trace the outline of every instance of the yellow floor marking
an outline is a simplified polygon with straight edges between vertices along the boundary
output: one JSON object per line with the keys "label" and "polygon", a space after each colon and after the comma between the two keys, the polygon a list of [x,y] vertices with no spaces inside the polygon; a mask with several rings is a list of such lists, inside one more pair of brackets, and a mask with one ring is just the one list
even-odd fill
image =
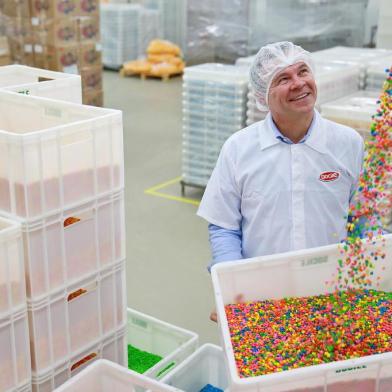
{"label": "yellow floor marking", "polygon": [[147,194],[158,197],[165,198],[170,200],[177,201],[185,203],[194,205],[199,206],[200,202],[199,200],[182,197],[172,195],[164,193],[157,191],[181,181],[182,177],[176,177],[176,178],[154,186],[145,190],[144,193]]}

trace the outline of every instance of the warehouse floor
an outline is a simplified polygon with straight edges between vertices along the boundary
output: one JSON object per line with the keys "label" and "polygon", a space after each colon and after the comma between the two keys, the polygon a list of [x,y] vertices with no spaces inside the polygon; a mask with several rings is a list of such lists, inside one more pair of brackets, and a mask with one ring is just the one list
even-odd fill
{"label": "warehouse floor", "polygon": [[[186,187],[186,200],[176,200],[181,194],[178,178],[181,174],[181,78],[175,78],[165,82],[155,79],[141,80],[137,78],[121,78],[116,72],[104,71],[104,82],[105,107],[123,110],[124,131],[127,247],[127,294],[129,306],[168,322],[198,332],[202,343],[207,342],[218,343],[218,334],[217,325],[209,320],[209,315],[214,305],[210,276],[206,269],[210,256],[206,222],[196,216],[197,205],[192,204],[192,200],[200,200],[202,191]],[[157,192],[144,193],[151,188]]]}

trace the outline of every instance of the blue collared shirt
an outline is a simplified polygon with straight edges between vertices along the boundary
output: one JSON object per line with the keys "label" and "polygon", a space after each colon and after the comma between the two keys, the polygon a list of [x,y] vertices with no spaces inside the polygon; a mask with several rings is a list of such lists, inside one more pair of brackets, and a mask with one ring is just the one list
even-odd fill
{"label": "blue collared shirt", "polygon": [[[292,140],[287,137],[284,136],[277,127],[271,116],[271,127],[277,139],[278,139],[285,143],[290,144],[295,144]],[[308,138],[311,134],[315,125],[315,116],[313,116],[313,118],[309,128],[304,136],[299,142],[300,143],[304,143]]]}

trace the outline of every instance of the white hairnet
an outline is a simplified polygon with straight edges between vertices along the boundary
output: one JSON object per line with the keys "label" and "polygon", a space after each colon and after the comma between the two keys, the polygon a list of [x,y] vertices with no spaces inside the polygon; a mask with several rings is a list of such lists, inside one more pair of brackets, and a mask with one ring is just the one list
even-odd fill
{"label": "white hairnet", "polygon": [[309,52],[308,52],[299,46],[287,41],[286,41],[269,44],[261,48],[255,57],[250,70],[250,82],[254,92],[258,109],[264,111],[268,111],[268,95],[271,83],[275,76],[284,69],[289,66],[299,62],[303,62],[308,65],[313,74],[314,72],[314,66]]}

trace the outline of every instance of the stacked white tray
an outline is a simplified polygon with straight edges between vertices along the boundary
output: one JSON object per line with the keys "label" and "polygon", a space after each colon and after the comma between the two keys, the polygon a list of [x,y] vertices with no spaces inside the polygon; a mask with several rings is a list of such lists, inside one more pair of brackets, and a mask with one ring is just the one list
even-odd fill
{"label": "stacked white tray", "polygon": [[137,4],[114,4],[101,4],[101,10],[100,14],[101,22],[102,49],[104,65],[111,68],[118,68],[122,66],[124,62],[134,60],[145,54],[148,44],[151,40],[160,36],[160,17],[158,11],[147,9]]}
{"label": "stacked white tray", "polygon": [[388,71],[392,65],[392,53],[390,56],[384,57],[370,62],[367,67],[366,74],[366,90],[373,90],[381,92],[383,85],[388,75],[387,69]]}
{"label": "stacked white tray", "polygon": [[183,180],[188,183],[202,186],[206,185],[214,167],[221,148],[226,139],[245,125],[246,98],[248,81],[248,70],[245,68],[213,63],[207,63],[202,65],[185,68],[183,91],[183,145],[182,168]]}
{"label": "stacked white tray", "polygon": [[377,48],[385,48],[392,49],[392,9],[391,5],[390,0],[380,0],[379,7],[379,14],[377,34],[376,43]]}

